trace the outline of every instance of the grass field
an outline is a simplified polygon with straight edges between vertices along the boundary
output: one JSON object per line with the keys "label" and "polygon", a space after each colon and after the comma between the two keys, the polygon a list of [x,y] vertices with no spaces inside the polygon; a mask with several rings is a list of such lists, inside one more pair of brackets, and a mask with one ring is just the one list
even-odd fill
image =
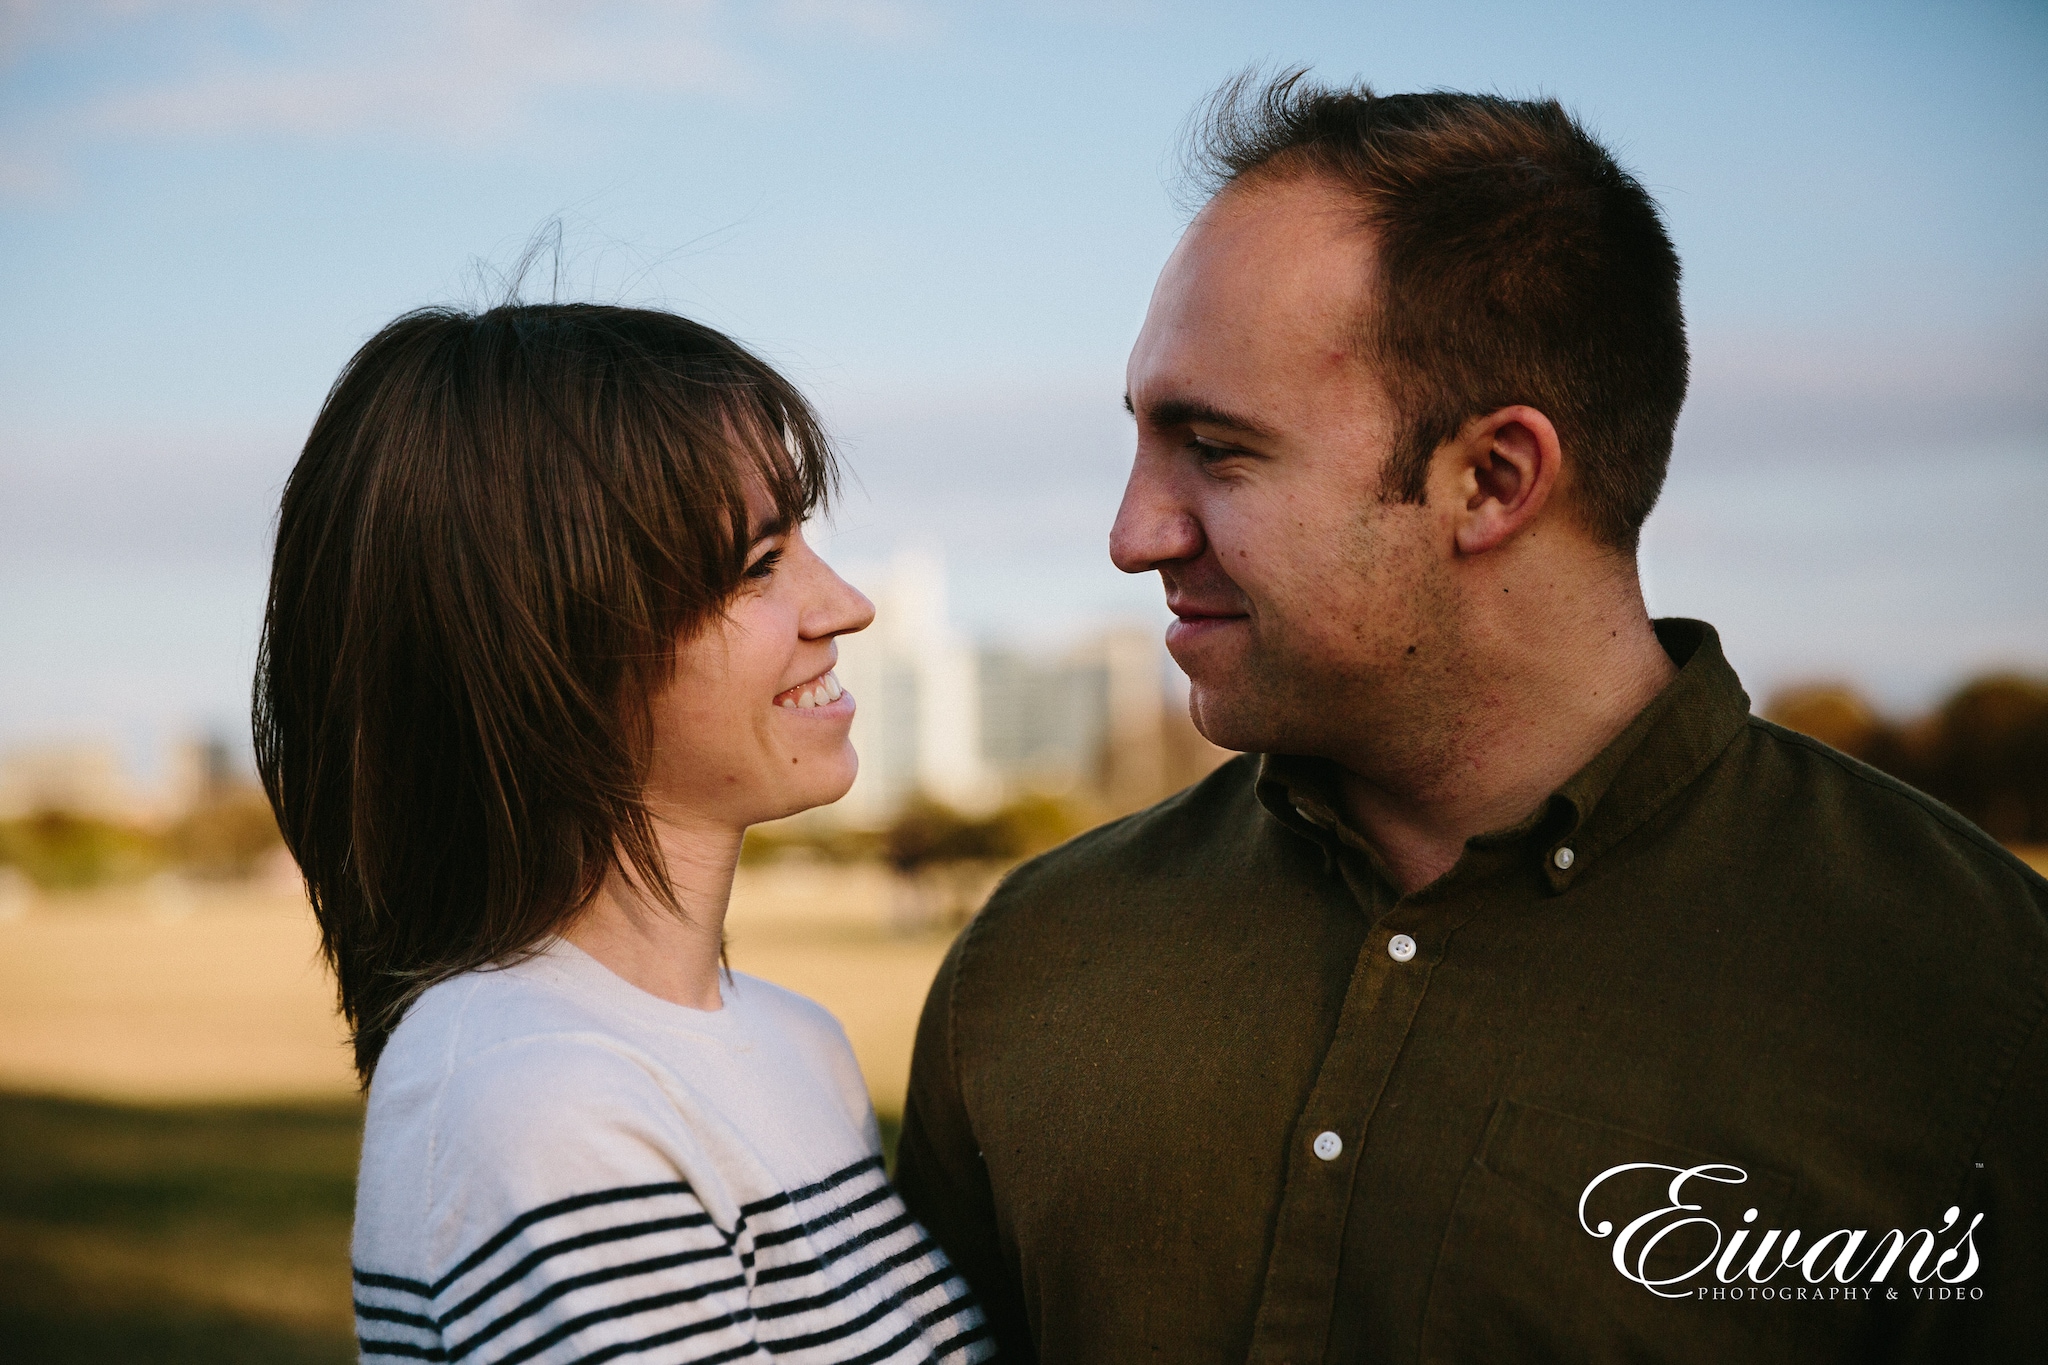
{"label": "grass field", "polygon": [[[253,888],[169,894],[159,887],[55,897],[0,925],[0,1365],[337,1362],[354,1360],[347,1249],[361,1114],[310,917],[295,896]],[[823,1001],[846,1025],[893,1144],[917,1014],[949,936],[926,925],[901,923],[889,878],[877,869],[799,867],[743,874],[729,925],[732,964]]]}
{"label": "grass field", "polygon": [[[225,888],[198,895],[134,888],[47,898],[28,913],[0,923],[0,1088],[143,1101],[348,1098],[355,1087],[311,917],[296,894],[257,888]],[[766,977],[820,1001],[843,1022],[881,1110],[900,1109],[917,1015],[950,935],[944,928],[901,921],[889,874],[877,867],[798,866],[742,873],[728,921],[729,958],[736,969]]]}
{"label": "grass field", "polygon": [[[0,1317],[0,1360],[15,1365],[312,1365],[355,1360],[347,1247],[362,1110],[353,1100],[262,1105],[135,1105],[0,1093]],[[893,1155],[896,1124],[885,1115],[884,1138]]]}
{"label": "grass field", "polygon": [[185,1362],[341,1362],[354,1360],[347,1250],[361,1107],[352,1101],[284,1105],[138,1106],[0,1093],[0,1335],[0,1359],[14,1365]]}
{"label": "grass field", "polygon": [[[0,923],[0,1364],[262,1365],[353,1360],[347,1246],[361,1115],[308,915],[292,897],[246,889],[195,900],[134,891],[68,898]],[[887,876],[874,869],[802,867],[747,874],[737,893],[730,928],[733,964],[822,1000],[846,1025],[893,1143],[915,1021],[948,935],[900,920]],[[2036,866],[2048,868],[2048,850],[2030,851]]]}

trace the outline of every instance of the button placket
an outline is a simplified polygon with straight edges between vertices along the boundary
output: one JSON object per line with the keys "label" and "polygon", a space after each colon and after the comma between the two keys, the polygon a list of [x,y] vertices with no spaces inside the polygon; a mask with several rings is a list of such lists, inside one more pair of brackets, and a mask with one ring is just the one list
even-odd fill
{"label": "button placket", "polygon": [[1393,959],[1390,940],[1377,931],[1362,944],[1335,1032],[1308,1100],[1297,1119],[1295,1157],[1290,1160],[1248,1360],[1266,1365],[1319,1359],[1337,1286],[1339,1254],[1351,1212],[1353,1184],[1365,1155],[1372,1118],[1428,987],[1436,950],[1424,954],[1412,935],[1403,934],[1413,949],[1407,963]]}

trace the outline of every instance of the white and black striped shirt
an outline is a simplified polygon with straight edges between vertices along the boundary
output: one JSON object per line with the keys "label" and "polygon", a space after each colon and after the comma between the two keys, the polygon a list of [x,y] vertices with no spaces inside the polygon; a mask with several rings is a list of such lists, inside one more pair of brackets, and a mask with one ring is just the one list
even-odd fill
{"label": "white and black striped shirt", "polygon": [[820,1007],[768,983],[735,974],[718,1012],[689,1010],[641,993],[565,942],[521,965],[463,976],[427,991],[392,1036],[371,1089],[353,1250],[359,1343],[366,1363],[419,1359],[492,1365],[630,1362],[975,1362],[992,1355],[978,1308],[884,1177],[873,1114],[843,1032]]}

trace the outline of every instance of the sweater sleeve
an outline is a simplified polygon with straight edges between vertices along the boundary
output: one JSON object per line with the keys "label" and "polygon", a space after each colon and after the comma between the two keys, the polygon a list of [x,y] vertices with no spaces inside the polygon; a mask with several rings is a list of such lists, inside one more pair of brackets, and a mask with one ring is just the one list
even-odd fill
{"label": "sweater sleeve", "polygon": [[574,1360],[636,1359],[658,1353],[663,1362],[741,1359],[756,1353],[741,1250],[712,1214],[720,1198],[694,1188],[677,1162],[674,1111],[655,1080],[625,1052],[596,1040],[546,1036],[504,1045],[465,1063],[449,1077],[434,1105],[425,1155],[428,1170],[415,1235],[428,1278],[410,1278],[370,1264],[356,1266],[359,1341],[364,1361],[420,1359],[549,1364]]}

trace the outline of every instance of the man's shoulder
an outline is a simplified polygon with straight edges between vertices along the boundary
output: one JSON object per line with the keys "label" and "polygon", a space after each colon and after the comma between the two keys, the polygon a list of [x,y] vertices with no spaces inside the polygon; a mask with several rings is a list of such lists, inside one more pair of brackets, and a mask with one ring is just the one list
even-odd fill
{"label": "man's shoulder", "polygon": [[2032,904],[2048,929],[2048,880],[1974,823],[1925,792],[1820,741],[1757,717],[1750,718],[1738,761],[1750,769],[1742,786],[1758,801],[1755,818],[1773,821],[1811,848],[1813,859],[1832,863],[1848,880],[1859,881],[1910,870],[1912,883],[1961,890],[1970,888]]}
{"label": "man's shoulder", "polygon": [[1047,894],[1066,895],[1080,888],[1186,875],[1192,863],[1229,856],[1230,847],[1254,836],[1261,813],[1255,793],[1259,756],[1241,754],[1218,767],[1204,779],[1151,806],[1088,831],[1019,866],[1004,881],[997,898],[1006,902]]}
{"label": "man's shoulder", "polygon": [[1955,1009],[1979,1009],[1998,999],[2037,1010],[2048,991],[2048,881],[1970,821],[1925,793],[1805,735],[1753,718],[1729,753],[1721,780],[1709,783],[1716,847],[1707,852],[1707,864],[1736,891],[1727,911],[1783,921],[1853,957],[1856,971],[1874,992],[1953,1000]]}

